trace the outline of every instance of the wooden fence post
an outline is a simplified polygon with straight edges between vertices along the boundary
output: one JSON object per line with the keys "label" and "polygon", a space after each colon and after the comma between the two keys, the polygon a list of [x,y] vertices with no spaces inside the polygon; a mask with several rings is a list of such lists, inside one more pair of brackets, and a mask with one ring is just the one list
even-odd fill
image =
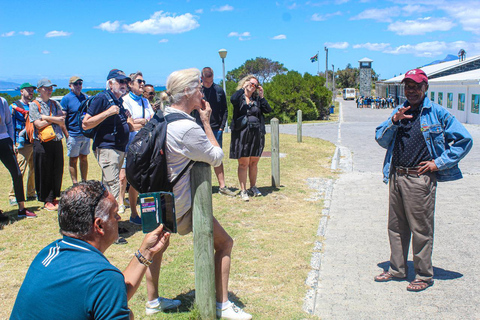
{"label": "wooden fence post", "polygon": [[272,183],[272,187],[280,187],[280,171],[279,148],[279,121],[276,117],[270,120],[271,128],[271,161]]}
{"label": "wooden fence post", "polygon": [[297,112],[297,142],[302,142],[302,112],[303,111],[299,110]]}
{"label": "wooden fence post", "polygon": [[200,312],[201,319],[205,320],[216,319],[215,277],[214,268],[213,222],[212,194],[211,177],[211,167],[208,163],[198,162],[193,165],[191,172],[192,211],[193,219],[194,251],[195,291],[195,300]]}

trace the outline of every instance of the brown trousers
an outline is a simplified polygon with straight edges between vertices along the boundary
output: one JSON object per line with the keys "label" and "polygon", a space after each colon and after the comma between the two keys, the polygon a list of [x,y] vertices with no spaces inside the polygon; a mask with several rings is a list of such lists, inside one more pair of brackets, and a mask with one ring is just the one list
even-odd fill
{"label": "brown trousers", "polygon": [[[23,148],[19,149],[16,156],[19,167],[23,178],[25,178],[25,174],[28,166],[28,171],[26,184],[27,197],[31,197],[35,196],[35,178],[34,174],[33,151],[33,144],[25,144]],[[12,188],[9,194],[9,199],[15,199],[15,195],[13,186],[12,184]]]}
{"label": "brown trousers", "polygon": [[413,260],[416,278],[424,280],[430,280],[433,276],[432,253],[433,245],[434,223],[434,217],[437,181],[434,173],[429,173],[419,176],[410,174],[401,175],[394,172],[390,175],[389,192],[389,209],[388,230],[391,252],[389,272],[396,277],[402,278],[407,276],[407,260],[410,242],[412,238],[412,244]]}

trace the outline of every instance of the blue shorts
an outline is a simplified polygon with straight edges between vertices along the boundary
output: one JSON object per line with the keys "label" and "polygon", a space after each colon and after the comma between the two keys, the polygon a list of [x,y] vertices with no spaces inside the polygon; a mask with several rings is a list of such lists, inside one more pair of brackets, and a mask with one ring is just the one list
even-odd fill
{"label": "blue shorts", "polygon": [[90,152],[90,139],[82,135],[78,136],[74,136],[76,137],[69,136],[67,140],[67,155],[68,157],[72,157],[74,158],[79,156],[80,155],[88,155]]}
{"label": "blue shorts", "polygon": [[217,141],[221,148],[223,148],[223,129],[222,131],[220,130],[212,130],[215,137]]}

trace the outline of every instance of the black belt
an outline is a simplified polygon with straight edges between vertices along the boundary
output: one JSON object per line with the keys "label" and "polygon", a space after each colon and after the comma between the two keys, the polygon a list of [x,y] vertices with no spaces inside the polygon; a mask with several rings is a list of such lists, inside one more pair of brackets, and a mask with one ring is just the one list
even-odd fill
{"label": "black belt", "polygon": [[420,173],[419,167],[395,167],[396,173],[400,175],[417,175],[417,177]]}

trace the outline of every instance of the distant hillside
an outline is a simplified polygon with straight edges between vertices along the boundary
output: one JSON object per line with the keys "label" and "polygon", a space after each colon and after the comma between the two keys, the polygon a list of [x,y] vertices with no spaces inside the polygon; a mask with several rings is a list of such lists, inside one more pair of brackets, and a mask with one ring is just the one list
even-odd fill
{"label": "distant hillside", "polygon": [[15,89],[21,85],[22,84],[11,82],[1,81],[0,79],[0,90],[2,90]]}
{"label": "distant hillside", "polygon": [[458,56],[450,54],[448,54],[444,59],[440,60],[436,60],[428,64],[424,65],[425,66],[434,65],[440,63],[456,60],[458,59]]}

